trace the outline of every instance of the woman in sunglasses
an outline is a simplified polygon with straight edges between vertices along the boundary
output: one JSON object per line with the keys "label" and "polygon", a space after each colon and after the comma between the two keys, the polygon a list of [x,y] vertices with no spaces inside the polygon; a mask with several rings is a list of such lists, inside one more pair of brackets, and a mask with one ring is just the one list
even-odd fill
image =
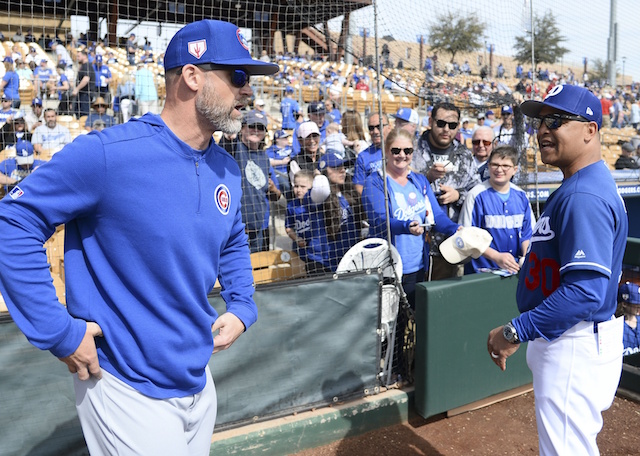
{"label": "woman in sunglasses", "polygon": [[[438,232],[448,235],[455,233],[459,225],[451,221],[439,205],[428,181],[424,175],[412,171],[410,167],[413,154],[413,136],[405,130],[395,129],[389,134],[385,143],[385,156],[387,180],[387,197],[389,207],[392,242],[400,254],[403,264],[403,274],[402,283],[411,307],[415,307],[415,287],[417,282],[424,280],[428,265],[429,244],[425,240],[425,233],[435,226]],[[365,182],[362,199],[370,226],[370,237],[387,238],[387,228],[384,186],[382,172],[378,171],[370,175]]]}

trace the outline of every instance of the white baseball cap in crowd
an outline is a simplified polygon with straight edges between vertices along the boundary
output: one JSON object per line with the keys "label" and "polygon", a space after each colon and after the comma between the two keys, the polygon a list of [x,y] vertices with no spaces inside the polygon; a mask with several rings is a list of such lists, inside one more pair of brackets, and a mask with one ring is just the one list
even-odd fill
{"label": "white baseball cap in crowd", "polygon": [[297,133],[298,137],[303,138],[307,138],[311,134],[316,134],[320,135],[320,132],[316,123],[312,121],[306,121],[302,123],[298,128]]}
{"label": "white baseball cap in crowd", "polygon": [[265,101],[262,99],[259,98],[255,100],[254,103],[255,106],[265,106]]}
{"label": "white baseball cap in crowd", "polygon": [[440,252],[447,262],[451,264],[458,264],[464,262],[470,258],[478,259],[483,254],[490,245],[493,238],[486,230],[476,227],[464,227],[458,231],[441,243],[439,248]]}

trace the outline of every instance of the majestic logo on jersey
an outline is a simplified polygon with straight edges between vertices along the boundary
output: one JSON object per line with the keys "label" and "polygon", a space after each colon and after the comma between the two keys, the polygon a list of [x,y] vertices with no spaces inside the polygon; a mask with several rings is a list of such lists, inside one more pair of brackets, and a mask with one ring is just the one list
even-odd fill
{"label": "majestic logo on jersey", "polygon": [[218,209],[223,215],[227,215],[229,213],[230,205],[230,193],[228,189],[225,184],[220,184],[215,190],[215,202]]}
{"label": "majestic logo on jersey", "polygon": [[586,254],[585,253],[582,249],[578,249],[575,254],[574,257],[576,259],[582,259],[586,258]]}
{"label": "majestic logo on jersey", "polygon": [[236,33],[237,33],[237,37],[240,44],[248,51],[249,51],[249,47],[248,42],[240,30],[239,28]]}
{"label": "majestic logo on jersey", "polygon": [[188,52],[192,55],[197,59],[200,59],[207,50],[207,43],[205,39],[200,40],[188,42]]}
{"label": "majestic logo on jersey", "polygon": [[548,241],[555,237],[555,232],[551,229],[549,216],[542,216],[538,221],[535,226],[533,230],[533,234],[531,239],[531,243],[537,242]]}
{"label": "majestic logo on jersey", "polygon": [[15,186],[10,192],[9,195],[11,198],[15,200],[20,197],[24,194],[24,192],[19,186]]}

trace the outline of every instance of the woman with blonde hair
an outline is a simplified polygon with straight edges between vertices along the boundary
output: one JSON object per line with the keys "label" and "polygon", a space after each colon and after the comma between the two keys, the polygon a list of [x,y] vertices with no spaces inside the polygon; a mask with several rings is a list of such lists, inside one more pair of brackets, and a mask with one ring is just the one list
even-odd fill
{"label": "woman with blonde hair", "polygon": [[369,146],[369,143],[367,142],[360,114],[354,110],[346,110],[342,116],[341,124],[343,133],[349,141],[354,141],[355,143],[352,148],[356,155]]}

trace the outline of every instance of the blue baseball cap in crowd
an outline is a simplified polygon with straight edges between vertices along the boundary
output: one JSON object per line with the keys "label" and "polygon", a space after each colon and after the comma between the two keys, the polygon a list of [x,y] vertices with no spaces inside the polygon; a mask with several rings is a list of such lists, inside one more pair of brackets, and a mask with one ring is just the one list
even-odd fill
{"label": "blue baseball cap in crowd", "polygon": [[527,100],[520,105],[524,114],[529,117],[537,117],[544,106],[548,106],[574,115],[580,116],[590,121],[596,122],[599,128],[602,126],[602,107],[599,99],[589,90],[582,87],[567,84],[563,84],[553,87],[542,102],[531,100]]}
{"label": "blue baseball cap in crowd", "polygon": [[494,115],[494,112],[492,110],[488,110],[486,113],[486,116]]}
{"label": "blue baseball cap in crowd", "polygon": [[397,119],[403,120],[410,123],[418,124],[419,120],[419,116],[416,110],[408,108],[399,108],[395,115],[392,116]]}
{"label": "blue baseball cap in crowd", "polygon": [[345,161],[337,152],[332,150],[328,150],[327,153],[322,156],[318,162],[318,170],[322,171],[327,168],[335,168],[340,167],[344,165]]}
{"label": "blue baseball cap in crowd", "polygon": [[15,145],[16,151],[16,155],[15,159],[17,165],[24,165],[33,164],[34,160],[34,150],[31,142],[23,140],[19,140]]}
{"label": "blue baseball cap in crowd", "polygon": [[5,58],[4,56],[3,62],[8,63],[13,63],[13,61],[12,57],[8,56],[6,56]]}
{"label": "blue baseball cap in crowd", "polygon": [[242,120],[242,124],[252,125],[259,124],[267,128],[268,122],[267,117],[263,114],[254,110],[245,113]]}
{"label": "blue baseball cap in crowd", "polygon": [[510,106],[506,105],[501,108],[501,113],[502,115],[509,114],[513,114],[513,108]]}
{"label": "blue baseball cap in crowd", "polygon": [[308,107],[308,113],[310,114],[314,113],[323,114],[326,112],[324,103],[321,101],[314,101],[316,102],[311,102]]}
{"label": "blue baseball cap in crowd", "polygon": [[279,71],[279,65],[253,59],[249,51],[248,43],[238,27],[228,22],[208,19],[190,23],[178,31],[171,40],[165,52],[164,61],[165,70],[181,67],[188,64],[197,65],[209,63],[243,68],[253,75],[270,75]]}
{"label": "blue baseball cap in crowd", "polygon": [[293,87],[289,86],[287,86],[285,90],[286,93],[294,93],[294,91]]}
{"label": "blue baseball cap in crowd", "polygon": [[43,105],[42,100],[41,98],[36,97],[32,100],[31,105],[34,106],[41,106]]}
{"label": "blue baseball cap in crowd", "polygon": [[635,305],[640,305],[640,287],[637,283],[627,282],[619,287],[618,294],[618,301],[624,302]]}
{"label": "blue baseball cap in crowd", "polygon": [[103,58],[102,55],[98,54],[95,59],[97,63],[101,63],[103,62]]}
{"label": "blue baseball cap in crowd", "polygon": [[279,130],[274,133],[274,139],[288,138],[290,135],[287,131],[281,130]]}

